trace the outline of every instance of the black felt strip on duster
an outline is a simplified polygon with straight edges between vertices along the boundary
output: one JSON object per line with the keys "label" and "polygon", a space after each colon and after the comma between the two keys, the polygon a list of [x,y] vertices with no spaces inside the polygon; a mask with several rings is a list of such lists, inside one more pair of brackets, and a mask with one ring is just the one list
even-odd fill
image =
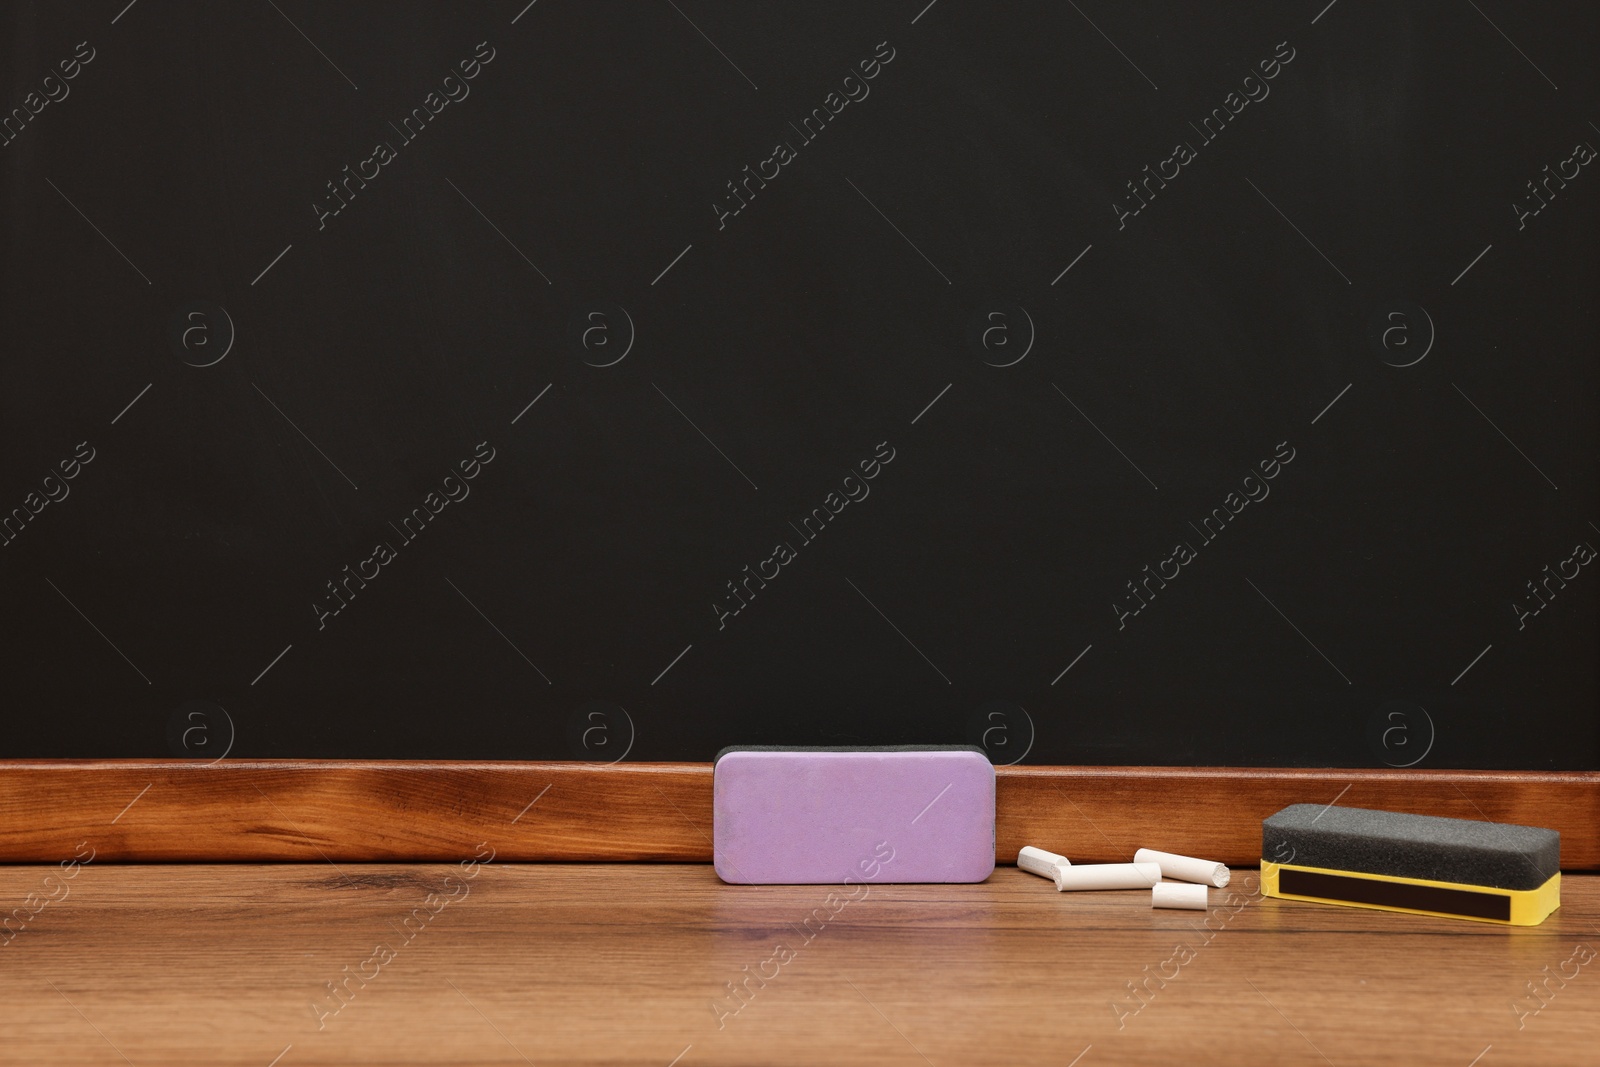
{"label": "black felt strip on duster", "polygon": [[1276,863],[1516,890],[1536,889],[1559,871],[1559,833],[1544,828],[1314,804],[1295,804],[1263,820],[1263,859]]}

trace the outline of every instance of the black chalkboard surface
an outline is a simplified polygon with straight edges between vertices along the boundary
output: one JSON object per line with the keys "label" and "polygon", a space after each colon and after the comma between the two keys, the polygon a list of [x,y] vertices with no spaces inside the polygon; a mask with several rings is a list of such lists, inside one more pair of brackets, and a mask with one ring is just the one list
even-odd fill
{"label": "black chalkboard surface", "polygon": [[997,762],[1575,769],[1600,767],[1596,443],[1597,12],[1567,3],[832,3],[191,3],[10,3],[2,15],[0,495],[5,709],[0,756],[706,759],[728,744],[982,744]]}

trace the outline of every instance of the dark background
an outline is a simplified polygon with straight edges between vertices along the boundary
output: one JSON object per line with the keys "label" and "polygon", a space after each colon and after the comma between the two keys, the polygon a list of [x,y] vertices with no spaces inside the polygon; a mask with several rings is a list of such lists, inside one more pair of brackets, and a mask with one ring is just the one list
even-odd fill
{"label": "dark background", "polygon": [[[96,3],[5,5],[0,72],[8,112],[85,39],[96,56],[0,153],[0,513],[10,513],[84,440],[96,458],[0,552],[1,755],[708,759],[724,744],[984,743],[997,762],[1592,768],[1598,766],[1596,568],[1587,566],[1519,630],[1527,582],[1600,538],[1596,491],[1596,166],[1588,166],[1520,231],[1513,204],[1580,142],[1600,147],[1596,10],[1566,3],[1103,3],[669,3]],[[412,545],[390,530],[484,440],[496,458]],[[1191,529],[1283,441],[1296,457],[1210,546]],[[882,442],[894,459],[811,545],[790,530]],[[411,145],[391,129],[484,40],[496,55]],[[790,130],[885,40],[895,56],[811,145]],[[1295,56],[1211,145],[1191,130],[1285,40]],[[320,631],[313,603],[381,540],[399,556]],[[712,604],[784,539],[799,556],[722,630]],[[713,205],[782,138],[798,157],[720,231]],[[320,231],[312,204],[383,139],[399,155]],[[1121,230],[1113,204],[1181,139],[1199,155]],[[1182,539],[1199,557],[1119,629],[1126,586]],[[573,325],[602,308],[613,348],[584,348]],[[999,309],[1012,348],[972,340]],[[1403,322],[1409,349],[1378,340],[1388,322]]]}

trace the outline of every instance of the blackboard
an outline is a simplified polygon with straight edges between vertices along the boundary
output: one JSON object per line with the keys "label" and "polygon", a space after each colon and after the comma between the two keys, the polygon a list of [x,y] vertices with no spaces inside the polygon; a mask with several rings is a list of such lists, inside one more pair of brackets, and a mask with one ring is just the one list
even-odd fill
{"label": "blackboard", "polygon": [[708,759],[726,744],[983,744],[997,763],[1593,768],[1597,766],[1596,508],[1596,11],[1561,3],[851,3],[229,3],[10,4],[3,16],[0,453],[5,718],[0,757]]}

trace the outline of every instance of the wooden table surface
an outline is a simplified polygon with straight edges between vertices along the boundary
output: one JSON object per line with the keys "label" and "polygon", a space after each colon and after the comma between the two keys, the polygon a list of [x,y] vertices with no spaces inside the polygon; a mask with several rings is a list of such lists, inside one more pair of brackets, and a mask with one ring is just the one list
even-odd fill
{"label": "wooden table surface", "polygon": [[[853,901],[826,887],[729,887],[703,865],[525,865],[491,861],[475,865],[81,866],[0,868],[0,901],[26,920],[0,948],[0,1062],[24,1064],[237,1064],[258,1067],[345,1063],[510,1064],[1043,1064],[1168,1064],[1600,1064],[1600,875],[1565,875],[1562,907],[1541,927],[1524,929],[1260,899],[1253,871],[1237,871],[1230,890],[1213,890],[1210,913],[1151,910],[1147,892],[1058,894],[1050,883],[1006,866],[979,886],[872,886]],[[728,988],[753,974],[745,999],[734,1000]]]}

